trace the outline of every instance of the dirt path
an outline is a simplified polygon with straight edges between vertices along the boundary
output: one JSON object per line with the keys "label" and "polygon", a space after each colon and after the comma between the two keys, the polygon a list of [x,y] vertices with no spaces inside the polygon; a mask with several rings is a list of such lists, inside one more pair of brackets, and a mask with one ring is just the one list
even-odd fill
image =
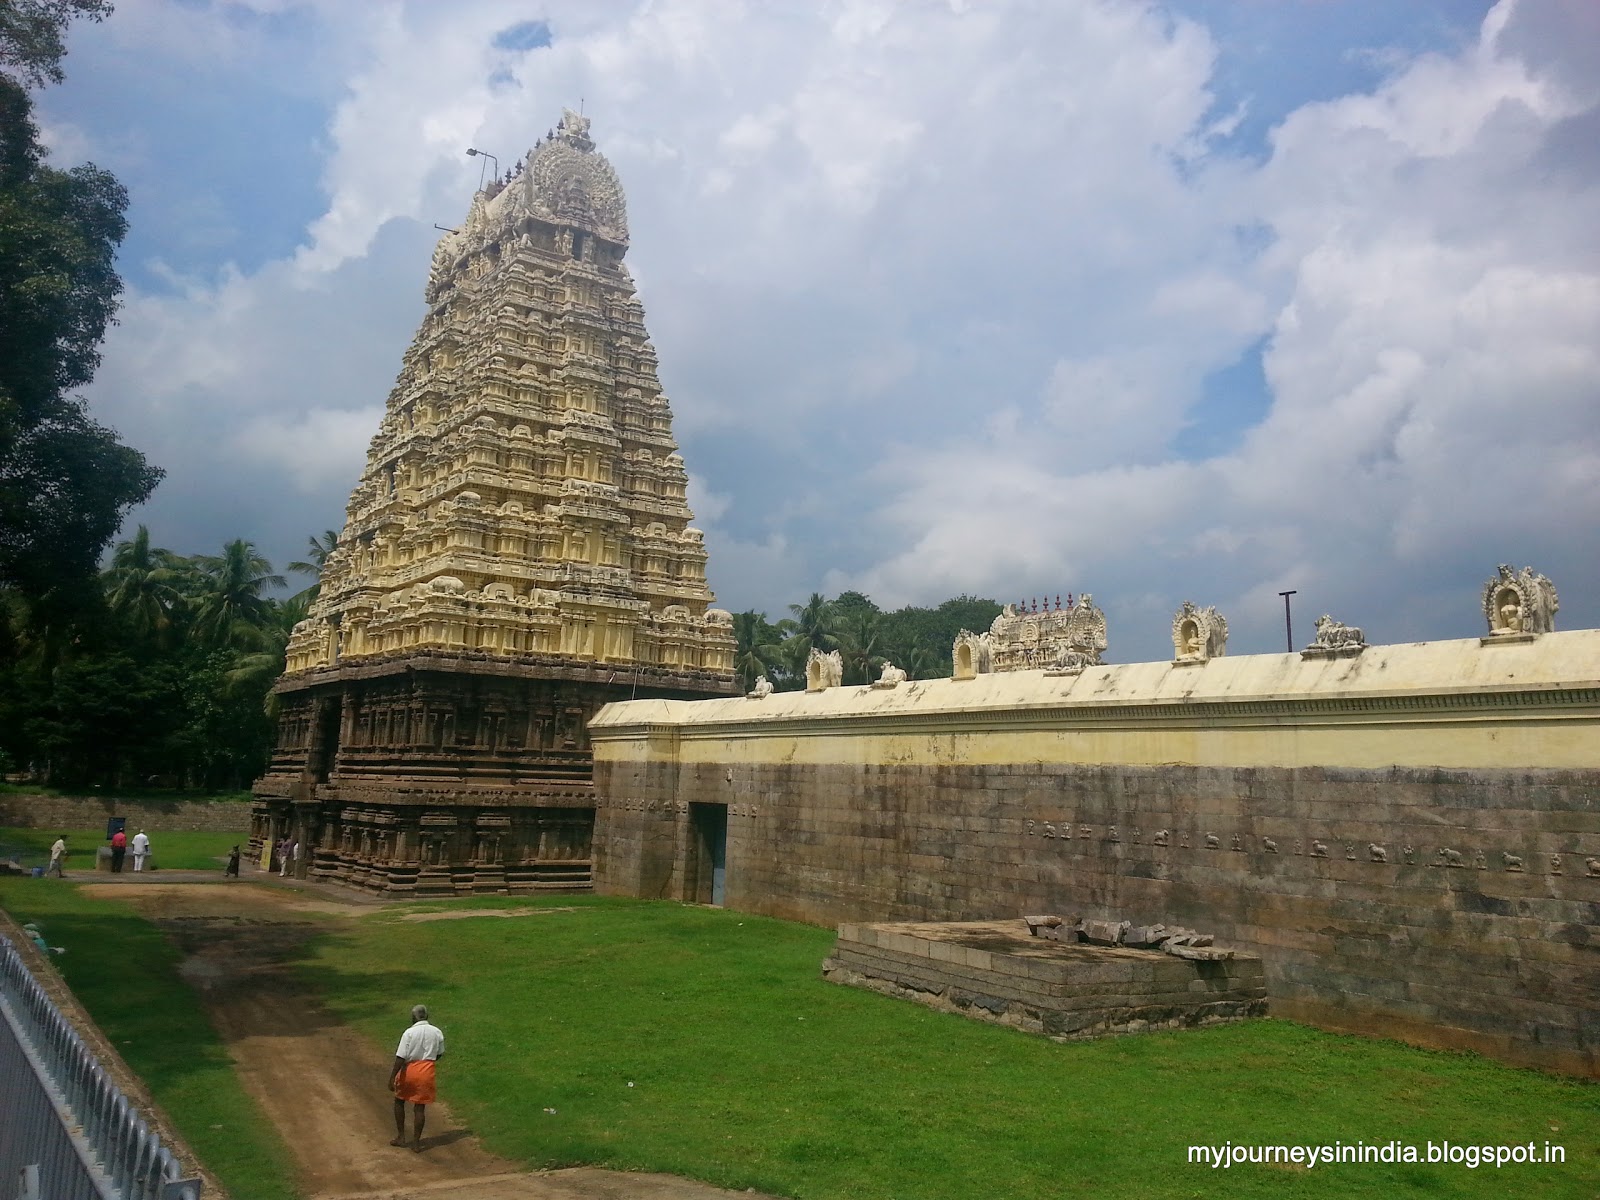
{"label": "dirt path", "polygon": [[305,1194],[315,1200],[451,1200],[706,1200],[754,1193],[732,1193],[668,1176],[641,1175],[586,1169],[528,1173],[487,1152],[443,1103],[430,1105],[421,1154],[388,1145],[393,1133],[392,1099],[385,1088],[393,1050],[373,1045],[331,1016],[299,982],[289,964],[322,924],[322,915],[370,913],[371,907],[264,885],[236,884],[134,885],[86,885],[86,893],[129,903],[166,932],[184,953],[183,974],[200,994],[212,1022],[228,1045],[243,1084],[277,1127],[294,1154]]}

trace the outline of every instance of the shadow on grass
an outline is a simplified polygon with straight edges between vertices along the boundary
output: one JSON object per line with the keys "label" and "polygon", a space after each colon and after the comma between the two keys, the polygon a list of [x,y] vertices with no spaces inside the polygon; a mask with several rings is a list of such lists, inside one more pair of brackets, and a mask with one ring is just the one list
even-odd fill
{"label": "shadow on grass", "polygon": [[[293,978],[293,988],[323,1012],[329,1025],[348,1025],[352,1021],[377,1020],[407,1014],[413,1004],[434,1004],[427,998],[438,989],[438,980],[421,968],[392,967],[354,972],[343,970],[340,962],[359,941],[355,936],[321,929],[314,936],[305,940],[294,959],[284,964]],[[333,995],[341,996],[340,1013],[336,1018],[322,1010],[321,999]]]}
{"label": "shadow on grass", "polygon": [[183,981],[180,951],[151,923],[117,902],[85,897],[74,887],[11,879],[0,881],[0,902],[19,922],[36,921],[50,944],[66,950],[53,961],[92,1018],[177,1126],[189,1144],[237,1200],[292,1200],[298,1194],[290,1170],[287,1149],[237,1080],[227,1046],[208,1021],[197,994]]}

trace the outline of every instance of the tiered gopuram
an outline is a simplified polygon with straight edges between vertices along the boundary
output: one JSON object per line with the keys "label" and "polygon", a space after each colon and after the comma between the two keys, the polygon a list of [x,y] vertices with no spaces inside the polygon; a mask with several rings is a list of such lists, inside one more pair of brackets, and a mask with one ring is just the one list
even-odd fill
{"label": "tiered gopuram", "polygon": [[256,789],[255,846],[285,836],[305,844],[296,871],[380,890],[443,893],[588,886],[594,809],[587,722],[611,699],[721,696],[734,692],[731,617],[711,606],[703,541],[685,501],[686,475],[625,257],[628,235],[622,186],[589,137],[589,120],[567,111],[559,128],[507,174],[476,194],[463,225],[438,243],[426,289],[428,312],[407,353],[309,617],[293,630],[279,696],[278,748]]}

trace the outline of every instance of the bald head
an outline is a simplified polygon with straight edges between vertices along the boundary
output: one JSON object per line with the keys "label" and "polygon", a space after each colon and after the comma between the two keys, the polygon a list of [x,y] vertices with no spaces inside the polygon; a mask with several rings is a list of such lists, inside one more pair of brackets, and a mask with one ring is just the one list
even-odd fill
{"label": "bald head", "polygon": [[414,1006],[411,1013],[414,1022],[427,1020],[429,1015],[427,1007],[419,1004]]}

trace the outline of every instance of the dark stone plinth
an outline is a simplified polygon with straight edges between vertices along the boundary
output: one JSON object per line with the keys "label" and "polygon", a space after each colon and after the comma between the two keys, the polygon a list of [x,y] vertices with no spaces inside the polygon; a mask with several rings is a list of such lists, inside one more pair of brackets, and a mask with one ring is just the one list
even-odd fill
{"label": "dark stone plinth", "polygon": [[304,840],[310,852],[295,860],[294,873],[387,895],[422,897],[591,891],[594,817],[593,760],[585,727],[606,702],[633,697],[698,698],[732,687],[711,677],[614,670],[577,662],[483,662],[471,656],[421,656],[326,669],[279,682],[278,744],[267,772],[255,785],[250,855],[259,862],[266,841]]}
{"label": "dark stone plinth", "polygon": [[1267,1004],[1264,970],[1260,957],[1242,952],[1220,961],[1196,961],[1149,950],[1066,943],[1031,937],[1026,920],[946,923],[842,924],[832,955],[822,966],[825,978],[1064,1041],[1165,1029],[1198,1027],[1265,1016]]}

